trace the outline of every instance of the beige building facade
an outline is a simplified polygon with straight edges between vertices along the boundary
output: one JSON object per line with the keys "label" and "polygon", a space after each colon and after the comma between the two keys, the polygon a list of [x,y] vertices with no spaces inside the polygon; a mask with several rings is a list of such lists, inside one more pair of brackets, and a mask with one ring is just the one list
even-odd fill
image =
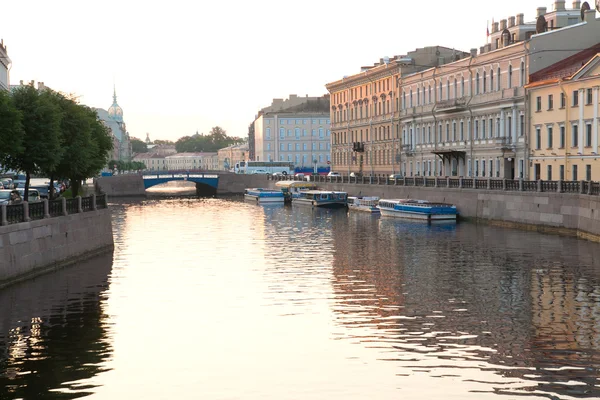
{"label": "beige building facade", "polygon": [[155,172],[167,171],[167,165],[165,157],[161,155],[152,153],[139,153],[134,156],[132,161],[142,162],[145,166],[147,171],[152,172],[157,171]]}
{"label": "beige building facade", "polygon": [[190,152],[186,153],[178,153],[164,157],[167,165],[167,170],[172,171],[192,171],[205,170],[214,171],[219,170],[218,153],[206,152]]}
{"label": "beige building facade", "polygon": [[229,146],[225,148],[218,150],[218,158],[219,170],[229,171],[237,163],[248,160],[249,156],[249,148],[248,143],[238,144]]}
{"label": "beige building facade", "polygon": [[530,99],[531,118],[530,123],[531,140],[530,145],[530,175],[532,179],[577,181],[579,180],[596,181],[600,180],[599,138],[600,110],[599,101],[600,79],[600,44],[537,73],[531,76],[533,82],[527,87]]}
{"label": "beige building facade", "polygon": [[[326,85],[332,96],[332,157],[334,170],[342,172],[362,172],[366,174],[402,174],[406,176],[461,176],[529,179],[529,112],[525,87],[530,75],[595,44],[600,36],[600,24],[593,11],[581,12],[579,2],[573,2],[573,9],[566,10],[564,1],[555,1],[553,12],[547,13],[545,8],[538,9],[538,17],[545,19],[548,26],[554,21],[570,25],[547,27],[536,34],[537,21],[525,23],[522,13],[493,24],[489,43],[466,54],[435,46],[435,58],[427,54],[427,48],[382,62],[371,68],[366,68],[360,73]],[[580,15],[576,21],[572,15]]]}

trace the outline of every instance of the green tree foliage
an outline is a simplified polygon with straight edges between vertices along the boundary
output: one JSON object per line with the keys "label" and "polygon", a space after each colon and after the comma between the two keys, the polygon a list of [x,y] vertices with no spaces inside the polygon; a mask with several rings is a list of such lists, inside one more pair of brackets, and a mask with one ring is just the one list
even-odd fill
{"label": "green tree foliage", "polygon": [[176,149],[178,153],[187,152],[216,152],[220,149],[227,147],[234,144],[242,143],[244,141],[238,137],[233,137],[227,136],[226,131],[217,126],[212,128],[209,135],[200,134],[196,134],[192,136],[186,136],[179,139],[176,143]]}
{"label": "green tree foliage", "polygon": [[148,150],[147,144],[143,141],[137,138],[131,138],[132,152],[135,153],[146,153]]}
{"label": "green tree foliage", "polygon": [[176,144],[172,141],[168,140],[154,140],[153,144],[158,145],[171,145]]}
{"label": "green tree foliage", "polygon": [[23,150],[23,145],[24,133],[22,129],[22,115],[13,104],[13,99],[6,91],[0,90],[0,167],[14,165],[15,161],[13,159],[15,154],[20,154]]}
{"label": "green tree foliage", "polygon": [[6,160],[5,167],[19,171],[23,171],[26,175],[25,192],[25,200],[28,200],[28,192],[31,175],[45,171],[52,171],[57,167],[63,155],[63,149],[61,141],[61,124],[62,112],[55,100],[55,96],[48,90],[39,91],[32,86],[23,86],[15,90],[12,94],[14,105],[22,115],[23,145],[20,151],[13,153],[11,157]]}
{"label": "green tree foliage", "polygon": [[41,172],[50,177],[51,182],[56,178],[68,178],[71,182],[73,197],[79,192],[81,181],[88,177],[96,175],[105,166],[109,152],[112,148],[112,142],[108,130],[98,118],[96,111],[86,106],[81,105],[59,93],[49,91],[48,93],[61,111],[60,130],[60,139],[64,152],[57,165],[47,168],[42,168]]}

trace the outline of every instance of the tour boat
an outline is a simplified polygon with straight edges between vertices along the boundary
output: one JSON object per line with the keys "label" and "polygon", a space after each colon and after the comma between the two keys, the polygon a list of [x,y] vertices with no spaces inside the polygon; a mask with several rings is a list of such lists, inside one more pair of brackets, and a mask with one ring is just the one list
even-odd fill
{"label": "tour boat", "polygon": [[254,201],[258,203],[284,203],[284,195],[281,190],[277,190],[261,188],[246,188],[244,195],[245,200]]}
{"label": "tour boat", "polygon": [[300,193],[304,191],[311,190],[316,190],[317,186],[315,182],[301,181],[296,181],[287,180],[276,182],[276,187],[280,188],[283,193],[286,202],[291,202],[294,197],[299,197]]}
{"label": "tour boat", "polygon": [[369,197],[365,196],[364,197],[358,196],[352,196],[348,198],[348,206],[349,210],[354,211],[358,211],[376,214],[380,213],[378,206],[379,197],[375,197],[373,196]]}
{"label": "tour boat", "polygon": [[298,197],[294,197],[292,200],[292,205],[304,205],[313,207],[328,207],[330,208],[347,207],[347,193],[345,192],[318,190],[308,190],[299,193]]}
{"label": "tour boat", "polygon": [[422,220],[429,221],[456,221],[458,213],[456,207],[451,204],[431,202],[425,200],[405,199],[382,199],[377,203],[382,216]]}

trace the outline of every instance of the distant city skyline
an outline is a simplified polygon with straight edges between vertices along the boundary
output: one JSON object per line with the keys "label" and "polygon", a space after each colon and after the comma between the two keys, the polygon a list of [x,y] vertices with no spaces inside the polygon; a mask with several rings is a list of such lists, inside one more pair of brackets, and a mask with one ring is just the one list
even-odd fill
{"label": "distant city skyline", "polygon": [[271,104],[273,98],[287,98],[290,94],[316,96],[326,94],[325,84],[359,72],[361,66],[371,65],[385,56],[400,55],[420,47],[439,45],[466,51],[486,44],[486,30],[493,22],[524,12],[526,21],[534,21],[537,6],[553,9],[553,1],[508,0],[494,5],[493,11],[474,2],[445,2],[433,0],[429,3],[386,1],[371,6],[355,1],[304,1],[301,7],[288,7],[272,0],[232,5],[228,3],[211,3],[207,6],[175,0],[169,3],[170,8],[157,4],[130,2],[106,1],[99,5],[69,0],[51,3],[36,0],[28,2],[10,0],[5,8],[9,15],[0,28],[0,33],[12,62],[9,81],[14,85],[21,81],[40,81],[52,89],[77,95],[82,103],[92,107],[108,109],[112,103],[114,86],[130,136],[144,140],[148,132],[153,140],[173,140],[199,132],[207,134],[213,126],[220,126],[231,136],[244,137],[258,110]]}

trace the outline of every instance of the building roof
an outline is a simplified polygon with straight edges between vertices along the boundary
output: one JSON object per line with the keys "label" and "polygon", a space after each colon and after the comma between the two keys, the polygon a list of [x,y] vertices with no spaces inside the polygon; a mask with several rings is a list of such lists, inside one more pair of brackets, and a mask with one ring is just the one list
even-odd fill
{"label": "building roof", "polygon": [[134,161],[136,159],[162,159],[166,157],[155,153],[138,153],[133,157]]}
{"label": "building roof", "polygon": [[199,157],[206,157],[215,156],[218,154],[215,152],[185,152],[181,153],[178,153],[167,156],[164,158],[180,158]]}
{"label": "building roof", "polygon": [[600,52],[600,43],[596,44],[596,45],[575,54],[530,75],[530,79],[529,80],[530,84],[537,82],[555,79],[561,79],[568,78],[572,76],[590,61],[596,54]]}

